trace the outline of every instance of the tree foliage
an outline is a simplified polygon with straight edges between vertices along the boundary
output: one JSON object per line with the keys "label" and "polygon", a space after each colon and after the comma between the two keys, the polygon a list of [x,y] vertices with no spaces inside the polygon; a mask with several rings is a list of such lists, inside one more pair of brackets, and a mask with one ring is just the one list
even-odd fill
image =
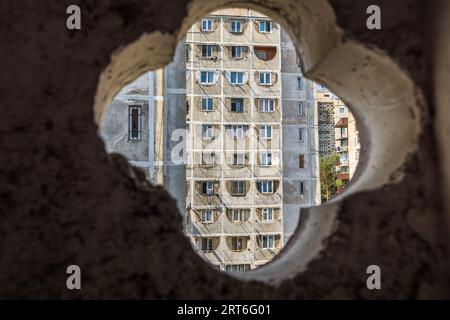
{"label": "tree foliage", "polygon": [[339,183],[336,178],[336,165],[339,160],[339,155],[335,154],[329,156],[325,156],[320,158],[320,174],[321,194],[321,198],[322,202],[327,201],[335,195],[337,190],[337,187]]}

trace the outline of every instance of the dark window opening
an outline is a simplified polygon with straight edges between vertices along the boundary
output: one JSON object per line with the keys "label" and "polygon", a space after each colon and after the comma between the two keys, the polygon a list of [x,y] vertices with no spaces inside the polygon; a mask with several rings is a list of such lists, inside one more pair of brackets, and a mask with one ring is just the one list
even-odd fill
{"label": "dark window opening", "polygon": [[129,141],[139,141],[142,139],[141,132],[141,106],[129,106]]}

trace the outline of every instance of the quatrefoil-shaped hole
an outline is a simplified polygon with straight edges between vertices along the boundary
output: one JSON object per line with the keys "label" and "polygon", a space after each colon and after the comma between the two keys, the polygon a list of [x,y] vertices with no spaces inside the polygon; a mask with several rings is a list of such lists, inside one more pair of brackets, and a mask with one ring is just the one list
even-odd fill
{"label": "quatrefoil-shaped hole", "polygon": [[[361,154],[361,166],[357,173],[357,178],[343,193],[324,205],[304,209],[298,227],[286,247],[276,259],[264,266],[246,273],[235,274],[238,278],[275,283],[293,276],[306,268],[307,264],[325,249],[324,242],[338,225],[336,215],[344,197],[350,197],[357,192],[374,189],[401,177],[400,167],[410,152],[415,149],[419,128],[416,95],[411,80],[386,56],[351,41],[342,42],[341,31],[336,25],[332,9],[326,2],[305,0],[298,2],[267,1],[263,4],[240,2],[239,6],[253,9],[273,18],[284,28],[291,37],[299,55],[303,74],[310,79],[318,81],[332,90],[347,102],[358,121],[361,144],[365,147]],[[145,34],[139,39],[114,54],[110,65],[103,73],[100,79],[95,105],[96,120],[99,125],[107,107],[120,89],[145,71],[156,70],[169,63],[175,51],[177,40],[182,39],[191,25],[210,12],[218,9],[215,4],[193,1],[178,37],[159,33]],[[223,2],[223,6],[236,6],[233,1]],[[210,81],[207,73],[201,81]],[[205,29],[211,27],[206,22]],[[262,56],[268,52],[258,52]],[[265,49],[258,46],[258,51]],[[216,80],[213,73],[211,80]],[[238,81],[240,76],[234,75]]]}

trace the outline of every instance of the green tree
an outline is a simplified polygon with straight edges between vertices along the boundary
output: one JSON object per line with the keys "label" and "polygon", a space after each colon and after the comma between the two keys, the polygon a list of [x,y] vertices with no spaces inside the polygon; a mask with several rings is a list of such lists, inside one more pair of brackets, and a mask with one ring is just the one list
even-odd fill
{"label": "green tree", "polygon": [[335,167],[339,160],[339,155],[333,154],[329,156],[325,156],[320,158],[320,172],[321,194],[321,198],[322,202],[327,201],[335,195],[337,190],[337,187],[339,183],[336,178],[336,171]]}

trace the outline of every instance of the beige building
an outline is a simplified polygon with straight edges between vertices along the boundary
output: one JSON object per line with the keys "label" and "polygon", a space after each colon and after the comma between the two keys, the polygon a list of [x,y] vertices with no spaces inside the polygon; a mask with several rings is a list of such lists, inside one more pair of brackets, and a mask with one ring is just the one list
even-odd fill
{"label": "beige building", "polygon": [[186,232],[201,256],[222,270],[241,271],[252,269],[268,262],[278,253],[297,225],[301,207],[320,203],[319,187],[317,133],[317,116],[314,110],[312,84],[303,78],[298,67],[295,48],[284,35],[279,25],[267,17],[248,9],[228,9],[215,12],[192,26],[186,36],[187,140],[186,190],[187,219]]}

